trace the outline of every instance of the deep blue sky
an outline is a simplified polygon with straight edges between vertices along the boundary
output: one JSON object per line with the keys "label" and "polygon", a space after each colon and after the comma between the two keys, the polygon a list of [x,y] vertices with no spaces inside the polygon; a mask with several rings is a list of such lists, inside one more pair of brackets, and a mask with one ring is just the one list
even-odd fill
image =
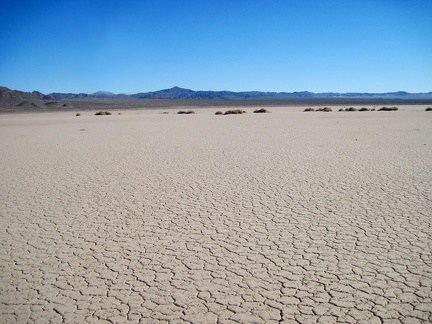
{"label": "deep blue sky", "polygon": [[106,0],[50,0],[40,1],[0,0],[0,85],[23,91],[60,92],[83,92],[90,93],[101,90],[123,93],[152,91],[177,86],[198,90],[266,91],[361,92],[383,92],[403,90],[411,92],[432,92],[432,1],[364,0],[285,0],[217,0],[213,1],[173,0],[112,1]]}

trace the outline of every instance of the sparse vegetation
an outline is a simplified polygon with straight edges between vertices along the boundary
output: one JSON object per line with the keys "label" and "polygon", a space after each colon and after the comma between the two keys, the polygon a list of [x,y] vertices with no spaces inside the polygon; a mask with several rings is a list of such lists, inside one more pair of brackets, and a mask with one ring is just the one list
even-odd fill
{"label": "sparse vegetation", "polygon": [[[314,112],[312,111],[320,112],[318,111],[327,112],[332,112],[332,109],[328,107],[320,108],[316,109],[316,110],[310,107],[304,110],[304,112]],[[340,109],[339,111],[341,111]]]}
{"label": "sparse vegetation", "polygon": [[379,111],[396,111],[399,109],[396,107],[383,107],[378,110]]}
{"label": "sparse vegetation", "polygon": [[182,110],[181,110],[176,113],[178,114],[195,114],[195,111],[191,110],[186,111]]}
{"label": "sparse vegetation", "polygon": [[328,107],[324,107],[324,108],[317,109],[316,111],[328,112],[332,112],[332,109]]}
{"label": "sparse vegetation", "polygon": [[428,109],[427,107],[425,111],[432,111],[432,107],[428,107]]}
{"label": "sparse vegetation", "polygon": [[98,111],[100,112],[96,112],[95,115],[111,115],[111,112],[107,111]]}
{"label": "sparse vegetation", "polygon": [[221,111],[216,111],[215,115],[223,115],[223,112]]}
{"label": "sparse vegetation", "polygon": [[236,109],[234,110],[229,110],[225,111],[224,115],[237,114],[242,114],[247,112],[245,111],[240,109]]}
{"label": "sparse vegetation", "polygon": [[264,108],[259,108],[261,109],[254,110],[254,113],[269,113],[269,111],[268,110]]}

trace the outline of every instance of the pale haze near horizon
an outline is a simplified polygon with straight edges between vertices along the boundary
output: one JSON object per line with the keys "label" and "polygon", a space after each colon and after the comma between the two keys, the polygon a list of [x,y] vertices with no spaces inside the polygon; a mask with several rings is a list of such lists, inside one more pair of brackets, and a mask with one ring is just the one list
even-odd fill
{"label": "pale haze near horizon", "polygon": [[79,1],[0,1],[0,86],[25,91],[91,93],[102,90],[126,94],[158,90],[178,86],[195,90],[267,91],[358,92],[390,92],[395,91],[432,92],[432,1],[172,1]]}

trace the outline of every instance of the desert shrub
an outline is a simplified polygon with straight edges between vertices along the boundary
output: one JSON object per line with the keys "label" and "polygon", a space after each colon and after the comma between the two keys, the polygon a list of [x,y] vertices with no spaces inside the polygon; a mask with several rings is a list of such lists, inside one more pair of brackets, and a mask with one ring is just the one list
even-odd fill
{"label": "desert shrub", "polygon": [[268,110],[264,108],[259,108],[261,109],[254,110],[254,113],[267,113],[270,111],[266,111]]}
{"label": "desert shrub", "polygon": [[399,109],[396,107],[383,107],[378,110],[379,111],[396,111]]}
{"label": "desert shrub", "polygon": [[236,109],[234,110],[227,110],[224,114],[224,115],[235,114],[242,114],[247,112],[240,109]]}
{"label": "desert shrub", "polygon": [[428,107],[428,109],[427,107],[425,111],[432,111],[432,107]]}
{"label": "desert shrub", "polygon": [[100,112],[96,112],[95,115],[111,115],[111,112],[107,111],[98,111]]}
{"label": "desert shrub", "polygon": [[309,107],[310,108],[306,108],[304,111],[304,112],[308,112],[315,111],[313,108]]}
{"label": "desert shrub", "polygon": [[218,111],[214,114],[217,115],[223,115],[223,112],[222,111]]}
{"label": "desert shrub", "polygon": [[76,116],[81,116],[81,114],[80,113],[76,113]]}
{"label": "desert shrub", "polygon": [[178,114],[195,114],[195,111],[191,110],[186,111],[182,110],[181,110],[176,113]]}
{"label": "desert shrub", "polygon": [[362,108],[358,110],[361,111],[369,111],[371,110],[365,107]]}
{"label": "desert shrub", "polygon": [[332,112],[332,109],[328,107],[324,107],[324,108],[317,109],[316,111],[328,112]]}

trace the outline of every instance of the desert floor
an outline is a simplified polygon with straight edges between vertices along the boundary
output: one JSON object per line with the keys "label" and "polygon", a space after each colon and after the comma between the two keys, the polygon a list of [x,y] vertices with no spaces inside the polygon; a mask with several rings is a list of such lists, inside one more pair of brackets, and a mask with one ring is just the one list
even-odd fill
{"label": "desert floor", "polygon": [[334,323],[426,323],[432,320],[432,112],[425,112],[424,107],[410,106],[395,112],[301,112],[301,108],[274,108],[270,114],[253,114],[251,109],[244,115],[214,116],[215,108],[195,109],[196,115],[177,115],[172,108],[168,115],[156,110],[121,111],[121,115],[94,116],[94,112],[67,113],[11,114],[0,116],[0,322],[73,323],[93,322],[248,323]]}

